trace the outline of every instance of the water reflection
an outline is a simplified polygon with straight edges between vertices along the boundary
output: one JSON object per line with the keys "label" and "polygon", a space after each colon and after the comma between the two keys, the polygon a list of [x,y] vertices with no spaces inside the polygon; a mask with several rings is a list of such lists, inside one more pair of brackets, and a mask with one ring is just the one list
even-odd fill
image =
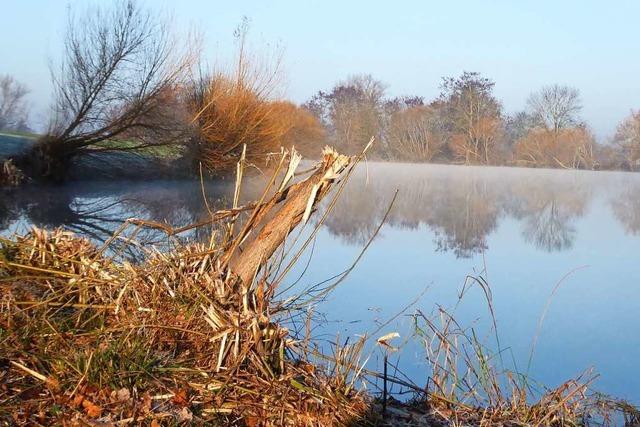
{"label": "water reflection", "polygon": [[326,225],[330,232],[341,237],[348,244],[362,244],[367,240],[381,220],[396,189],[399,194],[388,220],[390,226],[405,229],[428,228],[434,234],[433,243],[438,251],[451,252],[460,258],[467,258],[488,249],[487,237],[498,228],[499,221],[510,219],[518,221],[521,236],[527,243],[544,252],[566,251],[572,248],[577,237],[575,222],[585,215],[593,198],[602,193],[612,198],[612,205],[616,217],[630,233],[640,233],[640,182],[624,193],[619,192],[620,182],[626,180],[639,181],[635,175],[615,173],[499,168],[489,168],[400,164],[371,164],[354,174]]}
{"label": "water reflection", "polygon": [[611,201],[613,212],[618,221],[622,224],[627,233],[633,235],[640,235],[640,182],[628,182],[616,197],[613,197]]}
{"label": "water reflection", "polygon": [[414,165],[398,165],[376,164],[360,168],[349,181],[343,194],[325,225],[334,234],[353,244],[362,244],[369,238],[382,219],[396,190],[399,194],[386,223],[390,226],[405,229],[416,229],[426,225],[434,231],[436,248],[440,251],[452,251],[461,257],[467,257],[486,248],[486,235],[496,228],[499,212],[497,200],[500,196],[499,189],[469,175],[457,175],[446,173],[444,168],[436,166],[419,168]]}
{"label": "water reflection", "polygon": [[[325,229],[348,244],[361,245],[371,236],[383,217],[396,190],[399,194],[387,220],[387,227],[409,230],[424,228],[431,230],[434,250],[453,253],[457,258],[469,258],[488,249],[488,238],[503,221],[516,220],[520,238],[540,251],[551,252],[567,251],[573,247],[577,236],[576,222],[586,214],[593,198],[602,192],[609,200],[614,216],[629,234],[640,234],[640,180],[635,174],[556,171],[502,168],[370,163],[358,168],[348,183],[334,210],[325,222]],[[103,242],[128,218],[134,217],[181,226],[201,220],[208,215],[200,182],[159,180],[146,182],[99,182],[70,184],[62,187],[26,187],[10,193],[3,193],[0,198],[0,227],[4,232],[23,231],[32,224],[48,228],[61,227]],[[233,190],[231,181],[207,182],[204,187],[209,207],[214,210],[227,207]],[[259,196],[260,180],[248,181],[244,194],[246,200]],[[158,231],[147,230],[136,237],[141,241],[154,242],[161,238]],[[188,238],[207,238],[209,230],[192,230]]]}
{"label": "water reflection", "polygon": [[518,182],[509,187],[512,205],[505,207],[508,212],[516,218],[522,220],[522,234],[526,242],[533,244],[537,248],[547,252],[562,251],[572,249],[576,236],[575,221],[586,213],[587,205],[591,199],[592,181],[574,176],[564,176],[552,173],[550,176],[542,174],[534,179]]}
{"label": "water reflection", "polygon": [[[12,232],[24,232],[32,225],[48,228],[62,227],[98,242],[105,242],[128,218],[138,218],[178,226],[187,225],[205,218],[208,214],[200,183],[188,181],[153,181],[151,182],[122,182],[114,183],[98,182],[49,187],[34,186],[22,188],[18,191],[6,192],[2,194],[0,205],[0,225],[6,234]],[[208,204],[213,210],[227,206],[232,187],[227,182],[207,183],[204,188]],[[148,228],[136,229],[131,228],[124,236],[133,237],[141,245],[166,243],[166,236],[160,231]],[[181,238],[199,239],[209,235],[209,230],[204,228],[193,230]],[[129,258],[137,258],[135,246],[125,245]]]}

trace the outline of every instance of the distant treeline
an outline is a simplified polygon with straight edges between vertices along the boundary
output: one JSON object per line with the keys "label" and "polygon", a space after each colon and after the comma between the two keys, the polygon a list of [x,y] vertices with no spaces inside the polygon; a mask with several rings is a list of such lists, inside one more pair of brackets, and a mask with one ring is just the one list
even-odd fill
{"label": "distant treeline", "polygon": [[[249,25],[245,19],[235,32],[238,53],[230,69],[207,68],[197,41],[178,38],[166,20],[132,0],[121,0],[110,6],[91,6],[82,13],[71,13],[61,63],[52,69],[54,93],[50,117],[45,133],[25,152],[6,160],[0,170],[0,184],[14,185],[26,180],[63,181],[81,156],[103,157],[105,164],[129,157],[102,155],[111,151],[163,158],[180,175],[221,175],[233,170],[244,151],[247,164],[262,168],[276,152],[294,146],[307,157],[318,157],[324,144],[330,144],[347,153],[360,152],[371,136],[377,137],[371,157],[384,160],[596,169],[600,168],[633,170],[640,166],[640,113],[632,113],[619,127],[612,144],[598,144],[586,123],[580,118],[581,100],[577,89],[555,85],[542,88],[530,96],[526,111],[508,116],[493,93],[494,82],[478,73],[465,72],[459,77],[443,78],[440,97],[429,101],[420,96],[388,98],[385,85],[369,75],[352,76],[326,92],[322,90],[300,106],[279,97],[281,54],[254,55],[245,43]],[[0,130],[29,131],[27,88],[11,76],[0,76]]]}
{"label": "distant treeline", "polygon": [[504,113],[501,103],[493,94],[494,82],[476,72],[464,72],[460,77],[442,79],[441,93],[436,99],[428,100],[421,96],[410,96],[390,98],[385,95],[386,85],[369,75],[357,75],[337,84],[328,92],[320,91],[303,105],[322,122],[329,140],[343,151],[357,152],[369,135],[375,135],[379,142],[374,149],[374,156],[380,159],[420,162],[433,162],[463,164],[511,165],[537,167],[598,169],[634,169],[640,165],[640,113],[633,113],[620,124],[612,144],[598,144],[588,126],[580,116],[582,105],[579,90],[567,86],[551,85],[531,94],[527,102],[526,110],[510,115]]}

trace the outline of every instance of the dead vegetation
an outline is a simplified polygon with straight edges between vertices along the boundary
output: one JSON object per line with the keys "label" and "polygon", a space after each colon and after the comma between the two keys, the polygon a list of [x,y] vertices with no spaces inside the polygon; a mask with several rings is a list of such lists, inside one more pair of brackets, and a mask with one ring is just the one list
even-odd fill
{"label": "dead vegetation", "polygon": [[25,181],[25,177],[21,170],[16,167],[11,159],[7,159],[2,164],[2,168],[0,171],[0,187],[6,186],[7,187],[14,187],[20,184]]}
{"label": "dead vegetation", "polygon": [[[319,201],[338,183],[329,205],[338,197],[357,160],[325,148],[322,161],[302,180],[294,180],[300,157],[295,152],[280,161],[264,193],[254,204],[238,206],[244,159],[238,165],[238,183],[232,207],[211,214],[208,221],[177,229],[167,225],[130,219],[101,248],[64,230],[47,231],[34,228],[29,234],[2,241],[0,257],[0,367],[0,421],[7,425],[153,425],[198,424],[257,426],[280,425],[324,426],[329,425],[581,425],[592,419],[610,422],[615,413],[631,425],[638,420],[638,412],[630,405],[590,393],[590,377],[581,378],[535,395],[523,376],[503,370],[498,358],[480,344],[473,330],[463,329],[445,309],[438,309],[436,319],[415,313],[416,336],[425,343],[429,380],[424,388],[383,374],[385,381],[395,382],[416,392],[416,399],[406,404],[384,398],[384,405],[359,386],[366,376],[382,378],[378,373],[367,371],[361,361],[365,338],[352,345],[335,346],[332,357],[320,354],[307,340],[293,335],[282,323],[295,309],[305,309],[306,294],[286,303],[277,299],[283,274],[291,267],[270,260],[292,230],[309,218]],[[135,229],[125,243],[134,244],[135,231],[143,227],[159,228],[170,237],[194,227],[214,223],[219,225],[208,243],[177,244],[171,251],[145,250],[145,260],[134,265],[110,249],[128,227]],[[486,297],[493,317],[490,291],[484,282],[477,281]]]}
{"label": "dead vegetation", "polygon": [[[320,164],[307,180],[290,184],[299,156],[293,155],[286,171],[274,194],[247,208],[238,207],[213,215],[211,220],[225,221],[228,232],[221,239],[213,236],[209,244],[191,244],[167,253],[149,251],[146,260],[139,265],[116,261],[117,257],[68,232],[33,229],[32,233],[4,242],[0,267],[3,295],[0,321],[1,375],[0,419],[9,424],[39,424],[103,422],[112,425],[148,423],[152,425],[181,422],[251,425],[323,425],[344,424],[364,414],[367,400],[355,390],[352,373],[327,375],[321,369],[304,362],[293,336],[275,321],[281,310],[273,299],[278,283],[268,280],[268,260],[296,223],[307,219],[317,202],[351,165],[353,160],[327,149]],[[232,232],[234,222],[242,212],[249,212],[249,217],[239,232]],[[254,240],[246,236],[262,230]],[[127,226],[143,226],[133,220]]]}

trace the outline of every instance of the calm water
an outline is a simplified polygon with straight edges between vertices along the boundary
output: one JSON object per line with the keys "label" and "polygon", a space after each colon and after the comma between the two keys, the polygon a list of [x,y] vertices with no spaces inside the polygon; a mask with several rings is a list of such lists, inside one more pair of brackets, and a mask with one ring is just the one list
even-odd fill
{"label": "calm water", "polygon": [[[410,315],[418,309],[431,314],[437,305],[453,309],[467,275],[482,276],[490,285],[501,345],[509,366],[525,371],[540,317],[550,301],[538,338],[529,374],[534,379],[553,387],[591,367],[602,376],[594,383],[598,390],[640,403],[640,331],[637,324],[640,311],[640,175],[623,173],[532,170],[523,169],[368,163],[358,169],[301,262],[288,278],[299,289],[317,284],[344,270],[354,261],[383,218],[397,189],[398,195],[385,224],[354,270],[316,309],[324,316],[313,335],[331,341],[339,332],[340,340],[366,333],[400,332],[402,349],[392,357],[405,374],[421,386],[426,382],[423,350],[411,337],[412,327]],[[3,234],[24,230],[32,224],[49,227],[61,226],[103,241],[125,218],[140,217],[182,226],[207,216],[199,183],[181,181],[155,181],[142,183],[88,183],[46,188],[25,188],[16,193],[0,195],[0,226]],[[487,303],[481,289],[473,286],[454,312],[460,323],[473,329],[495,349]],[[233,188],[231,182],[207,183],[205,190],[212,209],[226,206]],[[163,240],[153,233],[142,233],[137,239],[162,244]],[[369,367],[377,368],[379,353],[373,352]],[[257,187],[246,191],[247,199],[257,196]],[[193,233],[186,238],[202,237]]]}

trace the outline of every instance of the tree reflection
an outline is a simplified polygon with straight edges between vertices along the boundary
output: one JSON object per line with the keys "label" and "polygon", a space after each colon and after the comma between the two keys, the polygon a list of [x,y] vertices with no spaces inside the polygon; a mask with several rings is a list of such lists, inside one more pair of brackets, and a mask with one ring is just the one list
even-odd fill
{"label": "tree reflection", "polygon": [[458,258],[472,257],[488,248],[488,236],[495,231],[501,218],[510,217],[520,221],[525,241],[546,252],[563,251],[572,248],[576,237],[575,221],[585,214],[587,203],[591,196],[591,184],[561,171],[541,171],[501,168],[458,167],[430,165],[373,164],[367,170],[364,166],[353,175],[326,224],[330,232],[341,237],[349,244],[362,244],[370,237],[381,220],[396,189],[400,192],[387,221],[387,226],[402,229],[428,228],[434,235],[434,243],[437,251],[452,252]]}
{"label": "tree reflection", "polygon": [[577,233],[573,222],[585,214],[587,203],[591,196],[589,186],[585,182],[569,179],[553,179],[559,175],[555,172],[548,176],[541,176],[537,179],[523,180],[514,185],[511,200],[508,209],[511,214],[522,221],[522,234],[526,242],[533,244],[536,248],[549,252],[562,251],[572,249]]}
{"label": "tree reflection", "polygon": [[452,191],[442,194],[439,199],[433,201],[438,204],[434,211],[434,215],[429,224],[436,233],[436,244],[439,251],[452,251],[458,258],[467,258],[487,249],[487,236],[496,228],[500,211],[499,195],[485,183],[474,177],[472,180],[463,180],[459,186],[448,186]]}
{"label": "tree reflection", "polygon": [[[572,248],[578,233],[576,223],[586,212],[589,201],[599,185],[625,187],[624,191],[611,200],[613,212],[629,233],[640,234],[640,184],[619,186],[613,178],[601,179],[592,174],[578,175],[563,171],[553,171],[501,168],[381,163],[361,164],[351,177],[324,225],[327,231],[350,245],[363,245],[373,234],[383,218],[397,189],[398,195],[381,234],[393,229],[429,231],[436,250],[451,253],[460,258],[469,258],[489,248],[489,235],[497,230],[500,221],[511,218],[519,222],[520,234],[527,243],[547,252],[565,251]],[[107,239],[127,218],[136,217],[179,227],[206,219],[209,215],[200,183],[192,181],[151,181],[130,183],[90,183],[51,188],[41,187],[24,187],[18,192],[3,194],[0,203],[0,228],[7,229],[12,223],[24,227],[33,224],[50,228],[61,226],[101,242]],[[204,190],[210,210],[228,208],[233,192],[233,180],[204,183]],[[242,194],[245,201],[254,200],[261,195],[261,180],[247,180]],[[166,243],[166,236],[158,230],[145,229],[135,236],[141,242]],[[184,239],[206,240],[210,235],[211,228],[202,227],[185,233]]]}
{"label": "tree reflection", "polygon": [[486,248],[486,237],[496,228],[500,210],[500,197],[499,184],[481,180],[477,168],[454,168],[438,166],[376,164],[367,172],[363,166],[352,176],[336,206],[325,224],[331,233],[338,235],[351,244],[362,244],[371,236],[383,217],[394,193],[398,190],[396,201],[387,221],[388,226],[403,229],[416,229],[424,226],[432,230],[436,247],[441,251],[452,251],[457,257],[470,257]]}
{"label": "tree reflection", "polygon": [[523,235],[527,242],[533,243],[537,248],[545,250],[549,252],[566,250],[572,247],[575,237],[576,232],[575,228],[568,223],[566,216],[561,215],[555,200],[551,200],[548,204],[546,204],[537,212],[528,215],[523,227]]}
{"label": "tree reflection", "polygon": [[[32,225],[50,229],[60,227],[86,237],[99,244],[110,238],[128,218],[138,218],[163,223],[176,227],[192,224],[208,216],[207,203],[212,210],[227,207],[230,191],[230,185],[225,183],[212,183],[206,186],[207,204],[204,203],[202,188],[198,182],[184,181],[159,181],[149,183],[110,183],[70,184],[63,186],[50,187],[36,186],[22,188],[18,191],[3,194],[0,204],[0,226],[3,230],[15,223],[14,231],[24,232]],[[142,246],[153,244],[160,245],[167,242],[166,234],[156,229],[131,227],[122,237],[131,237]],[[182,238],[189,239],[208,238],[210,229],[193,229]],[[112,249],[117,252],[119,247],[127,251],[124,255],[130,258],[137,258],[139,254],[134,245],[116,245]]]}
{"label": "tree reflection", "polygon": [[620,192],[612,198],[611,205],[613,212],[616,218],[622,225],[628,234],[636,235],[640,235],[640,183],[628,183],[624,186],[624,190]]}

